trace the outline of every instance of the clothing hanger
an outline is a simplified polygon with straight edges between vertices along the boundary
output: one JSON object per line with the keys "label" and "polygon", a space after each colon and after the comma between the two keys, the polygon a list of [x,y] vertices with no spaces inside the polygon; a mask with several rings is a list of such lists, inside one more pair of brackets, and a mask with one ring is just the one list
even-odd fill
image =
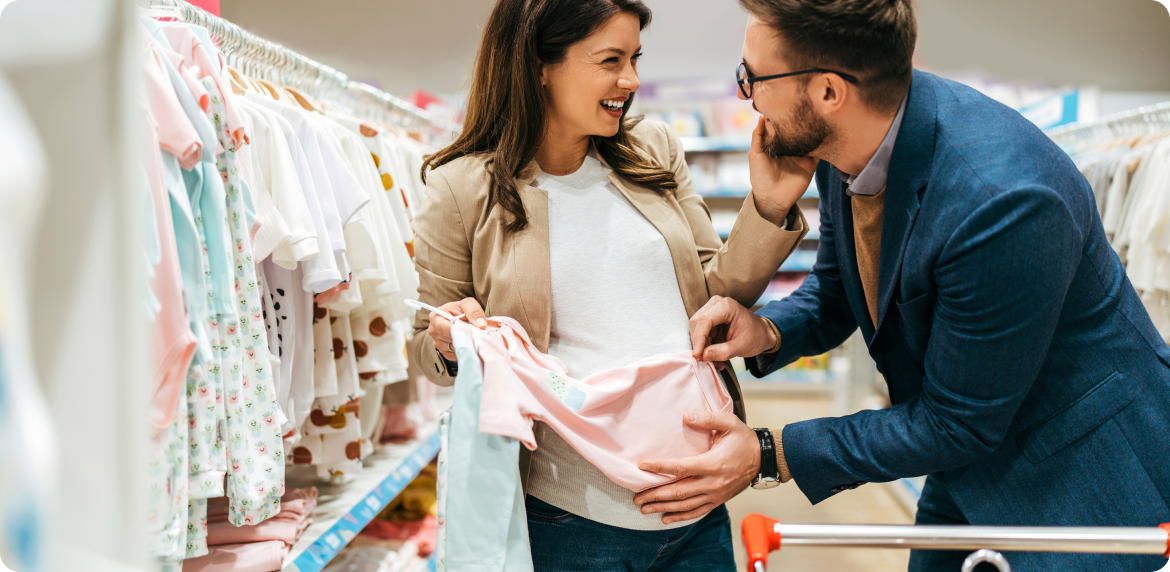
{"label": "clothing hanger", "polygon": [[276,64],[275,59],[276,57],[275,44],[266,40],[264,43],[268,49],[263,55],[267,55],[267,60],[268,68],[266,69],[268,78],[255,77],[256,83],[260,84],[264,91],[268,91],[268,95],[272,96],[277,101],[281,101],[281,91],[276,89],[276,85],[271,84],[268,80],[272,77],[275,81],[276,71]]}
{"label": "clothing hanger", "polygon": [[233,92],[238,95],[244,95],[249,89],[244,77],[235,69],[229,66],[227,69]]}
{"label": "clothing hanger", "polygon": [[159,5],[151,2],[149,6],[139,6],[137,11],[139,15],[144,16],[161,21],[183,21],[183,16],[182,12],[178,7],[170,5]]}
{"label": "clothing hanger", "polygon": [[299,105],[306,110],[323,114],[324,112],[320,104],[304,93],[300,89],[288,84],[293,83],[298,83],[306,74],[308,66],[302,66],[305,62],[302,61],[303,57],[299,56],[293,56],[289,61],[290,81],[283,86],[284,91]]}
{"label": "clothing hanger", "polygon": [[291,87],[283,86],[283,90],[300,106],[306,110],[324,114],[322,109],[313,101],[307,96]]}
{"label": "clothing hanger", "polygon": [[427,310],[447,319],[452,323],[454,323],[465,317],[465,314],[461,314],[457,316],[453,316],[449,313],[445,311],[425,303],[415,300],[407,299],[403,301],[409,307],[416,310]]}

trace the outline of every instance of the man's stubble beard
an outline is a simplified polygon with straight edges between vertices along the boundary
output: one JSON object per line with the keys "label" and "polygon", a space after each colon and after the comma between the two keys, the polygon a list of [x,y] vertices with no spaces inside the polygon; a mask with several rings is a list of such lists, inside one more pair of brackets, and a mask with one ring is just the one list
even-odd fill
{"label": "man's stubble beard", "polygon": [[832,127],[813,110],[810,100],[805,96],[793,112],[792,123],[782,132],[778,124],[772,122],[772,129],[765,132],[761,149],[771,158],[791,157],[807,157],[821,147],[825,141],[832,133]]}

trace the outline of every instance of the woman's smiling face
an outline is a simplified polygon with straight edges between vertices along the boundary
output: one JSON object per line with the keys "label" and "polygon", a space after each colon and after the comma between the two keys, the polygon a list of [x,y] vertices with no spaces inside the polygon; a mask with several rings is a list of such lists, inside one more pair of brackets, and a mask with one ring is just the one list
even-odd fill
{"label": "woman's smiling face", "polygon": [[542,83],[546,91],[549,129],[570,138],[593,136],[612,137],[618,132],[627,100],[640,86],[637,69],[638,59],[641,55],[640,22],[637,16],[627,13],[619,13],[602,25],[591,35],[569,47],[564,60],[558,64],[542,66]]}

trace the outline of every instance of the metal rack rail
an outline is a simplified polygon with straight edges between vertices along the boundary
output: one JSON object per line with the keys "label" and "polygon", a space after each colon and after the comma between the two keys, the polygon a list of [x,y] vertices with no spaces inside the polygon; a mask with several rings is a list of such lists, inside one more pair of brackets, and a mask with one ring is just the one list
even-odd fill
{"label": "metal rack rail", "polygon": [[211,14],[183,0],[139,0],[139,5],[148,9],[169,9],[175,18],[207,29],[217,41],[218,46],[231,63],[240,65],[246,74],[302,89],[319,99],[333,101],[360,111],[374,111],[383,118],[407,127],[425,127],[452,136],[459,131],[459,126],[439,118],[433,114],[410,103],[366,84],[350,80],[344,73],[306,57],[278,43],[264,39],[243,29],[230,21]]}
{"label": "metal rack rail", "polygon": [[1163,132],[1170,129],[1170,102],[1161,103],[1107,116],[1094,121],[1070,124],[1051,129],[1047,133],[1056,143],[1065,146],[1088,140],[1098,140],[1116,137],[1136,136]]}

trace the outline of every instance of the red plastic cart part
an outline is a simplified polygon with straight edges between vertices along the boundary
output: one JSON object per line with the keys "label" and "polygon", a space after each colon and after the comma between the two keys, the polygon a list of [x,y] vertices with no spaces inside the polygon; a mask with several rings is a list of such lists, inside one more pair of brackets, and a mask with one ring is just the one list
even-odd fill
{"label": "red plastic cart part", "polygon": [[754,513],[746,516],[742,522],[742,536],[748,558],[748,572],[754,572],[765,569],[769,552],[781,549],[781,535],[776,530],[776,525],[780,524],[780,521],[766,517],[760,514]]}
{"label": "red plastic cart part", "polygon": [[[1162,529],[1167,531],[1167,550],[1164,556],[1170,558],[1170,523],[1165,523],[1158,526]],[[746,522],[745,524],[745,531],[746,529]]]}

